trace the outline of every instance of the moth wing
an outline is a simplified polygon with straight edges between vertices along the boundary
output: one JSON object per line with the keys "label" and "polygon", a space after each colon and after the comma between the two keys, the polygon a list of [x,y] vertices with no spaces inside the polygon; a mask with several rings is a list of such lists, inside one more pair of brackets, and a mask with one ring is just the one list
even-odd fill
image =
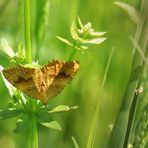
{"label": "moth wing", "polygon": [[79,68],[79,63],[75,61],[71,62],[65,62],[53,61],[46,66],[40,69],[30,68],[19,66],[15,68],[5,69],[4,68],[3,73],[6,79],[14,86],[23,92],[32,97],[40,100],[46,105],[50,99],[58,95],[64,88],[73,77],[75,75]]}
{"label": "moth wing", "polygon": [[13,85],[15,85],[15,84],[20,82],[24,80],[24,81],[30,79],[32,79],[32,75],[34,71],[34,69],[27,68],[25,67],[19,66],[15,68],[5,69],[2,71],[6,79]]}
{"label": "moth wing", "polygon": [[43,99],[45,100],[41,100],[46,104],[47,104],[49,100],[50,99],[58,95],[64,88],[72,79],[78,70],[79,68],[79,63],[74,61],[75,62],[65,62],[59,73],[55,78],[51,85],[50,86],[47,90],[46,92],[46,96],[49,96],[45,98]]}
{"label": "moth wing", "polygon": [[15,87],[20,90],[26,93],[30,88],[35,87],[34,83],[33,82],[32,75],[34,71],[34,69],[27,68],[25,67],[19,66],[15,68],[5,69],[3,71],[4,77]]}

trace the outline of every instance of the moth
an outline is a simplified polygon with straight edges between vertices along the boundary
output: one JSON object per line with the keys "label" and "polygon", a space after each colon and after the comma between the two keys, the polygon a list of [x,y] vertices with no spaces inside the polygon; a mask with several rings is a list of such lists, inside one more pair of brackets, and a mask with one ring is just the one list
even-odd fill
{"label": "moth", "polygon": [[74,76],[77,72],[79,68],[79,62],[75,61],[68,62],[62,61],[54,61],[50,62],[41,68],[32,68],[20,66],[14,67],[16,68],[4,69],[3,72],[4,76],[13,86],[30,96],[43,102],[43,104],[47,105],[49,100],[54,97],[58,95],[64,88],[68,83]]}

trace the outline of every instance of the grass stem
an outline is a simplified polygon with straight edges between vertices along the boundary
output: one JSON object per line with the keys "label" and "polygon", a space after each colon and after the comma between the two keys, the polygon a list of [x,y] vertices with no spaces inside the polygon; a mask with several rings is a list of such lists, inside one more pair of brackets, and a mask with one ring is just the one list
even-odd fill
{"label": "grass stem", "polygon": [[25,37],[25,41],[26,55],[26,60],[28,63],[32,63],[32,59],[31,48],[31,42],[30,27],[30,0],[25,0],[24,3],[24,27]]}
{"label": "grass stem", "polygon": [[104,74],[102,83],[100,91],[99,97],[96,104],[95,109],[94,115],[92,121],[91,128],[90,126],[90,131],[87,143],[87,148],[93,148],[95,143],[96,134],[98,125],[98,120],[100,105],[100,98],[102,97],[102,93],[106,80],[106,79],[108,72],[109,68],[112,58],[113,54],[115,50],[115,48],[113,48],[111,52],[108,60],[107,65],[105,69],[105,73]]}
{"label": "grass stem", "polygon": [[[26,55],[26,59],[27,63],[32,63],[31,45],[31,41],[30,28],[30,0],[25,0],[24,3],[24,24],[25,40]],[[35,105],[34,100],[30,99],[27,101],[29,101],[30,109],[30,116],[31,116],[30,120],[32,120],[28,133],[28,148],[38,148],[38,138],[37,123],[34,117],[33,118],[34,109]]]}
{"label": "grass stem", "polygon": [[75,50],[74,48],[70,55],[68,59],[70,62],[72,60],[76,52],[76,48]]}
{"label": "grass stem", "polygon": [[29,129],[28,136],[28,148],[38,148],[38,134],[37,127],[37,123],[33,117],[30,119],[32,120],[31,124],[32,124]]}

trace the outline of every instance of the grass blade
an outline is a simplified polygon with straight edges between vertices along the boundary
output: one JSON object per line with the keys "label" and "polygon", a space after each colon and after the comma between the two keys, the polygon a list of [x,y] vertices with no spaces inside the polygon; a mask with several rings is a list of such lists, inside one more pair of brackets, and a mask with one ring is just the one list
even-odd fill
{"label": "grass blade", "polygon": [[133,22],[137,25],[139,24],[139,12],[133,7],[125,3],[121,2],[115,2],[113,3],[120,7],[124,10],[125,10],[125,11],[129,16]]}
{"label": "grass blade", "polygon": [[96,104],[95,108],[95,112],[93,117],[92,122],[90,129],[90,132],[88,138],[87,144],[87,148],[93,148],[94,146],[96,136],[98,121],[99,111],[99,107],[100,99],[102,94],[102,90],[103,90],[106,79],[108,72],[109,68],[112,58],[115,48],[113,48],[111,52],[110,56],[107,63],[107,66],[106,66],[104,75],[101,87],[100,94],[98,101]]}
{"label": "grass blade", "polygon": [[[135,109],[133,111],[132,108],[132,104],[136,101],[137,95],[135,92],[135,90],[137,90],[140,83],[140,80],[143,68],[143,60],[139,54],[139,53],[136,49],[133,57],[132,70],[128,84],[128,86],[125,93],[122,104],[121,105],[120,110],[118,115],[114,126],[109,139],[108,144],[108,148],[112,147],[115,148],[127,148],[128,143],[133,121]],[[145,29],[145,23],[147,16],[148,11],[146,8],[147,0],[145,1],[143,0],[142,6],[141,7],[140,16],[144,16],[142,17],[140,17],[140,23],[137,28],[137,31],[135,36],[135,40],[140,46],[143,52],[144,53],[145,53],[147,41],[145,38],[147,36],[144,27]]]}
{"label": "grass blade", "polygon": [[75,138],[72,136],[71,138],[74,144],[75,148],[79,148],[79,147]]}

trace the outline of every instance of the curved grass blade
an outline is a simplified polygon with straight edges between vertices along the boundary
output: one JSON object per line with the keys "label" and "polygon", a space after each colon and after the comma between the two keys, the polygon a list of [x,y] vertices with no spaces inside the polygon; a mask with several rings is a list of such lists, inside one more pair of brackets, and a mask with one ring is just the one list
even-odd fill
{"label": "curved grass blade", "polygon": [[79,148],[79,146],[74,136],[71,137],[71,138],[74,144],[75,148]]}
{"label": "curved grass blade", "polygon": [[114,4],[122,8],[129,16],[133,22],[137,25],[139,24],[140,20],[139,16],[139,12],[133,7],[125,3],[121,2],[114,2]]}

